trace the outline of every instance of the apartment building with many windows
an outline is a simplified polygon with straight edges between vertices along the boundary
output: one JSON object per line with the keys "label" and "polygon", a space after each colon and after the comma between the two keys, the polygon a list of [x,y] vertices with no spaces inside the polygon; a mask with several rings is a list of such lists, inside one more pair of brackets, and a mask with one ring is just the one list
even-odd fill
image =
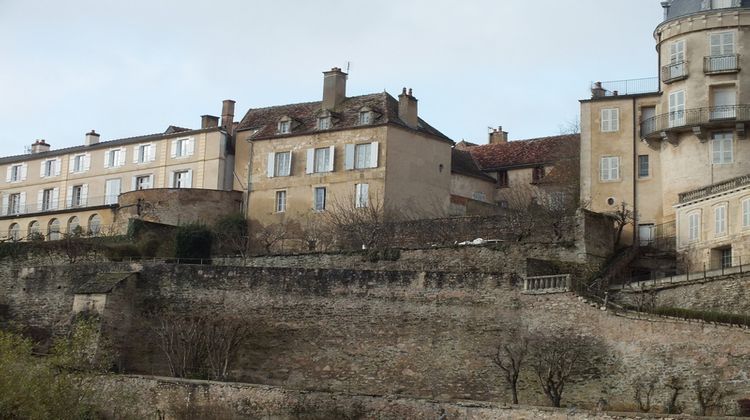
{"label": "apartment building with many windows", "polygon": [[654,30],[660,70],[658,78],[613,82],[597,83],[592,86],[592,98],[581,101],[581,197],[594,211],[609,212],[624,202],[633,207],[637,218],[635,228],[627,233],[625,240],[647,245],[666,240],[681,253],[693,268],[717,268],[735,263],[744,255],[750,262],[750,203],[747,191],[750,157],[750,145],[745,129],[750,119],[750,95],[748,75],[743,69],[750,69],[750,56],[741,53],[750,43],[750,0],[675,0],[662,3],[666,19]]}
{"label": "apartment building with many windows", "polygon": [[292,220],[301,221],[338,206],[352,206],[359,208],[374,206],[398,210],[416,218],[447,214],[451,187],[451,148],[454,142],[418,117],[417,99],[405,88],[397,100],[386,92],[352,97],[346,97],[347,74],[335,68],[324,73],[324,89],[322,101],[249,110],[237,125],[237,171],[239,176],[235,183],[235,190],[246,190],[247,215],[249,219],[265,226]]}
{"label": "apartment building with many windows", "polygon": [[[201,129],[192,130],[171,126],[163,133],[100,142],[100,135],[93,131],[86,134],[83,145],[55,150],[43,140],[36,141],[28,154],[0,158],[0,173],[6,176],[0,179],[0,238],[20,240],[32,237],[41,237],[53,240],[66,233],[79,232],[96,235],[117,225],[120,231],[126,226],[126,221],[117,220],[121,209],[118,203],[122,194],[141,190],[164,189],[195,189],[228,190],[232,188],[233,158],[231,137],[223,126],[219,126],[219,117],[203,116]],[[233,101],[225,101],[226,122],[231,123]]]}

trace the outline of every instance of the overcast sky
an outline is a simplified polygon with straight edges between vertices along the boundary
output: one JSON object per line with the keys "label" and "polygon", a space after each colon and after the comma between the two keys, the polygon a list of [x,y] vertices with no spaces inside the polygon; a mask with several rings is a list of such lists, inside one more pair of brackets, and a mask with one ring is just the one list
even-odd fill
{"label": "overcast sky", "polygon": [[392,0],[370,1],[340,0],[223,0],[205,1],[183,0],[0,0],[0,155],[19,154],[36,139],[44,138],[56,148],[82,144],[85,132],[95,128],[105,140],[161,132],[170,124],[197,129],[202,114],[220,115],[222,99],[236,99],[238,119],[250,108],[320,100],[322,93],[322,71],[351,62],[348,96],[387,91],[396,97],[404,85],[412,88],[419,101],[420,116],[455,140],[486,142],[487,127],[501,125],[516,139],[558,134],[562,125],[578,116],[579,99],[587,98],[589,82],[657,76],[653,31],[663,15],[659,0],[454,0]]}

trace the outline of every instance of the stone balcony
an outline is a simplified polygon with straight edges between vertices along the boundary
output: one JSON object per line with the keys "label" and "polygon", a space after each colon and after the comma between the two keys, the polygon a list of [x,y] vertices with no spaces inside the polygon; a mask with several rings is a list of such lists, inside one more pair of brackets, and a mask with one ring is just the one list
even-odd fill
{"label": "stone balcony", "polygon": [[679,203],[681,204],[706,198],[718,194],[723,193],[742,187],[750,185],[750,175],[744,175],[739,177],[731,179],[702,188],[682,193],[679,194]]}
{"label": "stone balcony", "polygon": [[677,145],[677,134],[691,132],[702,141],[707,141],[707,130],[725,129],[736,131],[740,138],[745,138],[745,124],[750,121],[750,104],[730,105],[682,110],[659,115],[643,120],[640,125],[641,138],[649,141],[658,140],[665,140]]}

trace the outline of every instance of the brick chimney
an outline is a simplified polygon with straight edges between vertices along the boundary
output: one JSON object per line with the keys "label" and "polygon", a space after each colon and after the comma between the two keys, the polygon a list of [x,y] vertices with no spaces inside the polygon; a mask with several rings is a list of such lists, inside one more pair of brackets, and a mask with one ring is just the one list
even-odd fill
{"label": "brick chimney", "polygon": [[85,135],[85,142],[84,145],[89,146],[99,143],[99,141],[100,135],[93,130]]}
{"label": "brick chimney", "polygon": [[202,115],[201,118],[201,129],[211,128],[216,127],[218,127],[219,123],[219,117],[214,116],[210,115]]}
{"label": "brick chimney", "polygon": [[49,151],[51,146],[43,139],[39,139],[34,142],[31,147],[31,153],[34,154],[40,153],[47,152]]}
{"label": "brick chimney", "polygon": [[400,96],[399,94],[399,118],[411,128],[418,129],[418,100],[412,95],[412,89],[408,89],[404,87]]}
{"label": "brick chimney", "polygon": [[235,101],[227,99],[223,101],[221,122],[221,126],[227,130],[231,131],[233,128],[233,122],[235,106]]}
{"label": "brick chimney", "polygon": [[500,125],[497,129],[492,129],[489,133],[489,144],[508,144],[508,132],[504,131]]}
{"label": "brick chimney", "polygon": [[326,110],[334,110],[337,105],[338,105],[346,99],[346,83],[348,75],[339,68],[335,67],[324,73],[324,87],[322,104],[322,108]]}
{"label": "brick chimney", "polygon": [[591,89],[592,97],[592,99],[602,98],[606,96],[606,89],[603,88],[601,82],[595,82]]}

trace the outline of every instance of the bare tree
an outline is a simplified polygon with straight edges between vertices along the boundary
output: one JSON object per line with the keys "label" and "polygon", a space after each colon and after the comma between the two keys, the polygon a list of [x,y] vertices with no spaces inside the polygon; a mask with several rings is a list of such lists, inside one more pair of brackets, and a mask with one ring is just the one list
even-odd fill
{"label": "bare tree", "polygon": [[575,115],[575,116],[567,120],[563,123],[558,126],[559,134],[563,135],[568,134],[577,134],[581,132],[581,128],[580,115]]}
{"label": "bare tree", "polygon": [[614,241],[615,245],[619,244],[625,227],[633,223],[635,219],[635,214],[632,209],[627,203],[623,201],[620,205],[615,211],[608,213],[614,220],[615,228],[615,234]]}
{"label": "bare tree", "polygon": [[365,203],[357,203],[352,195],[343,199],[333,196],[330,201],[331,207],[324,214],[326,222],[335,233],[340,242],[340,245],[366,248],[366,249],[386,247],[393,244],[393,223],[399,219],[398,215],[394,212],[386,210],[382,201],[378,196],[372,197]]}
{"label": "bare tree", "polygon": [[679,414],[682,410],[681,406],[677,402],[680,394],[681,394],[685,387],[684,384],[683,379],[674,375],[669,377],[665,383],[665,385],[669,390],[669,395],[665,409],[666,414]]}
{"label": "bare tree", "polygon": [[694,389],[696,394],[696,398],[699,406],[699,410],[698,415],[705,416],[710,413],[713,414],[717,414],[715,412],[721,405],[726,393],[722,388],[718,379],[714,377],[706,380],[699,378],[694,381]]}
{"label": "bare tree", "polygon": [[512,328],[509,334],[503,337],[500,342],[496,347],[496,351],[492,358],[493,363],[503,371],[504,378],[511,392],[513,404],[518,404],[518,393],[517,386],[520,373],[529,349],[529,342],[528,331],[521,331],[517,328]]}
{"label": "bare tree", "polygon": [[303,218],[301,225],[301,235],[307,250],[310,251],[324,251],[328,249],[333,239],[331,230],[327,224],[326,214],[321,213],[308,213]]}
{"label": "bare tree", "polygon": [[583,335],[571,330],[553,330],[546,332],[538,332],[533,334],[529,342],[530,353],[529,360],[544,393],[555,407],[560,407],[565,386],[571,382],[582,379],[586,374],[598,372],[604,356],[607,352],[607,348],[598,337]]}
{"label": "bare tree", "polygon": [[290,237],[292,229],[291,223],[286,220],[288,219],[283,219],[277,223],[264,224],[256,221],[252,225],[251,229],[254,242],[262,247],[262,248],[267,255],[272,251],[277,244],[281,243]]}
{"label": "bare tree", "polygon": [[633,382],[634,394],[634,398],[640,411],[646,413],[650,412],[652,408],[652,398],[655,388],[656,380],[647,380],[639,378]]}

